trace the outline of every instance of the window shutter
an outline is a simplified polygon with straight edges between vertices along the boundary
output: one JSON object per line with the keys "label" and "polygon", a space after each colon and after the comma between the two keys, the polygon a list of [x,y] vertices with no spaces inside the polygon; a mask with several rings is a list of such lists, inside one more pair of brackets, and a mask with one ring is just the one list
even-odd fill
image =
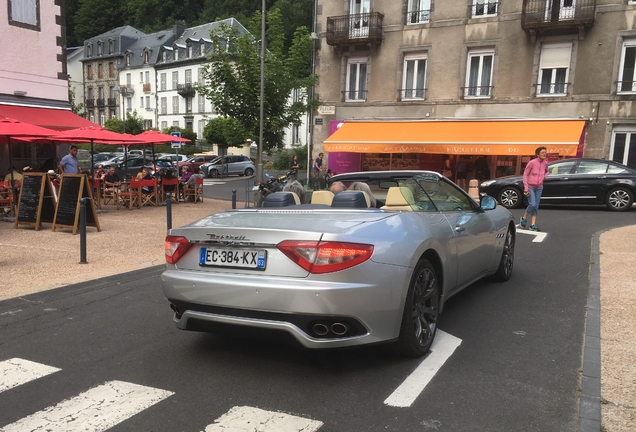
{"label": "window shutter", "polygon": [[541,69],[569,68],[570,62],[571,44],[547,44],[542,46],[541,57]]}

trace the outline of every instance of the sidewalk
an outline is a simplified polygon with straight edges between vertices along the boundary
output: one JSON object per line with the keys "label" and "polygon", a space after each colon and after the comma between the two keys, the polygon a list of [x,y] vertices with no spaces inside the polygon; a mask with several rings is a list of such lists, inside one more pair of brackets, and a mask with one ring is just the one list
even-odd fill
{"label": "sidewalk", "polygon": [[[636,432],[636,286],[636,225],[605,232],[593,240],[592,261],[592,274],[590,280],[590,299],[596,301],[597,307],[588,306],[581,399],[581,431],[624,432]],[[147,207],[130,210],[106,206],[108,213],[98,214],[101,232],[91,227],[87,228],[87,264],[79,264],[79,235],[72,235],[70,230],[62,229],[52,233],[50,224],[44,224],[41,230],[35,232],[33,227],[24,225],[15,230],[12,223],[0,221],[0,300],[11,298],[165,263],[163,246],[166,232],[166,207]],[[178,227],[207,215],[231,208],[231,202],[206,199],[203,203],[182,203],[173,205],[173,226]],[[590,338],[589,329],[595,329],[596,336]],[[590,363],[593,370],[601,371],[588,375]]]}

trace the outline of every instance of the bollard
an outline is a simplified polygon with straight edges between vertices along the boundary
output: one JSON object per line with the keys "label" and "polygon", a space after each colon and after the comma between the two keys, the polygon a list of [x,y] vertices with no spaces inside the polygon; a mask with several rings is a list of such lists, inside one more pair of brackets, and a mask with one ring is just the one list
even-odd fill
{"label": "bollard", "polygon": [[232,209],[236,209],[236,195],[237,191],[236,189],[232,189]]}
{"label": "bollard", "polygon": [[469,189],[468,193],[470,197],[478,201],[479,199],[479,181],[476,179],[472,179],[469,183]]}
{"label": "bollard", "polygon": [[79,264],[87,264],[86,251],[86,206],[87,198],[81,198],[80,201],[80,260]]}
{"label": "bollard", "polygon": [[167,215],[167,229],[169,232],[172,227],[172,222],[171,203],[172,193],[169,192],[165,195],[167,195],[166,203]]}

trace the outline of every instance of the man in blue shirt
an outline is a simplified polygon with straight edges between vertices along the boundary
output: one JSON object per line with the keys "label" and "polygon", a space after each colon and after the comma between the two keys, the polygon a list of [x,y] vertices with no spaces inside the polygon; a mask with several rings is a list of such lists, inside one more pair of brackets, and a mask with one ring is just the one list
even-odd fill
{"label": "man in blue shirt", "polygon": [[70,147],[69,154],[62,158],[58,167],[61,174],[81,174],[81,167],[80,169],[77,157],[78,150],[77,146],[73,145]]}

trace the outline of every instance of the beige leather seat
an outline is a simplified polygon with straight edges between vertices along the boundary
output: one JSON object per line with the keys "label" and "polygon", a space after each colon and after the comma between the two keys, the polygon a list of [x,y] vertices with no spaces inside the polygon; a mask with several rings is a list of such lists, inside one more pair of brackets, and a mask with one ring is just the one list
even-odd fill
{"label": "beige leather seat", "polygon": [[318,204],[331,205],[334,197],[334,195],[331,191],[325,190],[320,190],[316,191],[313,191],[311,199],[311,204]]}
{"label": "beige leather seat", "polygon": [[415,202],[411,191],[408,187],[389,187],[387,195],[385,205],[381,209],[389,210],[402,211],[411,211],[413,210],[412,206]]}

